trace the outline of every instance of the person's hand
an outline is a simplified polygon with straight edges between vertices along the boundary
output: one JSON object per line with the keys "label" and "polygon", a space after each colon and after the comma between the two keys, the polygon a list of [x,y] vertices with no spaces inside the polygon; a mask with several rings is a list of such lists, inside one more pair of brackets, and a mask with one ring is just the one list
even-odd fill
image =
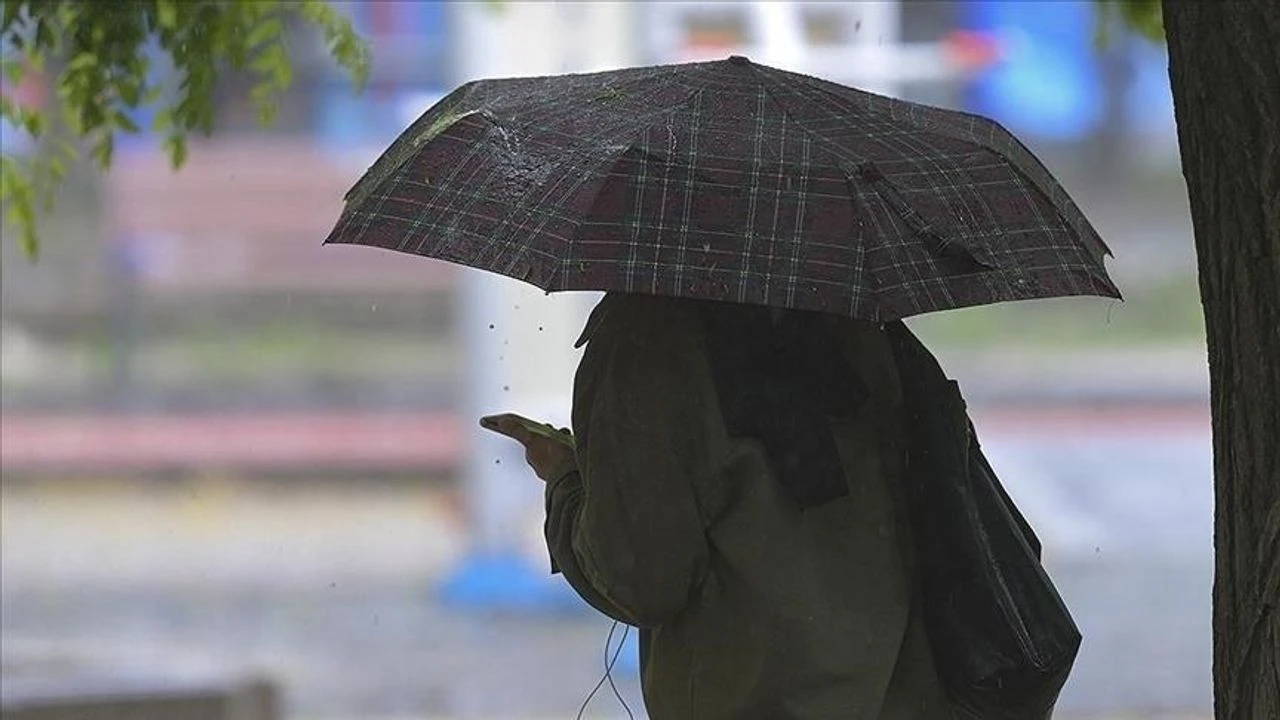
{"label": "person's hand", "polygon": [[566,443],[531,431],[512,415],[487,416],[483,422],[483,426],[520,442],[525,448],[525,459],[538,477],[544,481],[554,480],[576,468],[576,459],[573,446]]}

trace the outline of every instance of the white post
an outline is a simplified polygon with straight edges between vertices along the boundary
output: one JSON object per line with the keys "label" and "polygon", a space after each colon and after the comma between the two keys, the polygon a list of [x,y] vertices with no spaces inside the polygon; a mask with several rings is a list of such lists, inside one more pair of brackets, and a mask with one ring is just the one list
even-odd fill
{"label": "white post", "polygon": [[807,72],[806,61],[806,41],[799,3],[784,0],[755,0],[750,7],[752,43],[760,48],[761,57],[751,59],[762,64],[795,72]]}
{"label": "white post", "polygon": [[[535,608],[567,601],[561,585],[550,578],[544,549],[528,541],[542,514],[542,485],[524,462],[522,449],[512,441],[478,428],[478,417],[508,410],[567,426],[577,354],[572,347],[590,306],[581,293],[549,295],[527,284],[483,271],[464,269],[458,299],[457,325],[464,357],[463,400],[460,407],[467,445],[463,484],[473,546],[467,559],[443,587],[446,598],[463,605]],[[590,4],[566,16],[554,3],[520,2],[493,8],[477,2],[455,5],[461,82],[473,79],[561,73],[573,69],[566,64],[616,65],[594,49],[612,40],[599,34],[599,27],[573,28],[574,24],[591,24],[592,16],[619,3]],[[570,58],[566,52],[586,38],[595,39]],[[627,28],[614,14],[602,18],[616,28]]]}
{"label": "white post", "polygon": [[858,71],[859,87],[868,91],[899,98],[901,88],[891,64],[898,48],[901,31],[901,0],[864,0],[850,6],[860,24],[855,36],[854,44],[868,49],[863,55],[871,65]]}

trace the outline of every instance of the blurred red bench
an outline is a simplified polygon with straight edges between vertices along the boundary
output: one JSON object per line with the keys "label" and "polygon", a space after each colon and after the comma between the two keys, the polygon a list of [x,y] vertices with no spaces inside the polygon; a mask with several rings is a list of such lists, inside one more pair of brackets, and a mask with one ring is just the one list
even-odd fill
{"label": "blurred red bench", "polygon": [[0,417],[0,471],[123,471],[206,468],[265,470],[335,469],[406,470],[448,470],[458,466],[466,440],[453,414],[309,414],[161,416],[33,416],[10,414]]}
{"label": "blurred red bench", "polygon": [[158,152],[142,151],[121,154],[104,184],[104,217],[108,241],[125,243],[137,261],[141,279],[147,289],[177,294],[216,291],[269,290],[282,292],[363,290],[420,292],[450,288],[453,269],[444,263],[419,260],[385,250],[344,246],[323,247],[322,242],[341,212],[344,194],[364,170],[360,163],[342,162],[303,138],[228,138],[193,146],[188,162],[177,174],[171,170],[167,158]]}

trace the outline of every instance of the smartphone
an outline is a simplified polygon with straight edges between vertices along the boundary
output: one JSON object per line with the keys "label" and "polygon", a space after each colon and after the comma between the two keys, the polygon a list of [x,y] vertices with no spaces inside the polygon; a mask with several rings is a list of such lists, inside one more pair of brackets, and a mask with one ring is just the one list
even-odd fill
{"label": "smartphone", "polygon": [[522,427],[532,433],[572,446],[574,445],[574,439],[571,433],[556,428],[550,424],[538,422],[514,413],[505,413],[497,415],[485,416],[480,419],[480,425],[485,429],[510,437],[507,433],[503,432],[501,425],[506,421],[518,423]]}

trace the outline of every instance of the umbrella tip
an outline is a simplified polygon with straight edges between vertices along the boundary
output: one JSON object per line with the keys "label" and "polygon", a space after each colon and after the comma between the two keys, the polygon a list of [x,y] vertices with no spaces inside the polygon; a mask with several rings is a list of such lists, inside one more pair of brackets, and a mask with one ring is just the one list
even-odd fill
{"label": "umbrella tip", "polygon": [[728,57],[728,62],[735,65],[746,65],[750,64],[750,60],[746,57],[741,55],[732,55]]}

